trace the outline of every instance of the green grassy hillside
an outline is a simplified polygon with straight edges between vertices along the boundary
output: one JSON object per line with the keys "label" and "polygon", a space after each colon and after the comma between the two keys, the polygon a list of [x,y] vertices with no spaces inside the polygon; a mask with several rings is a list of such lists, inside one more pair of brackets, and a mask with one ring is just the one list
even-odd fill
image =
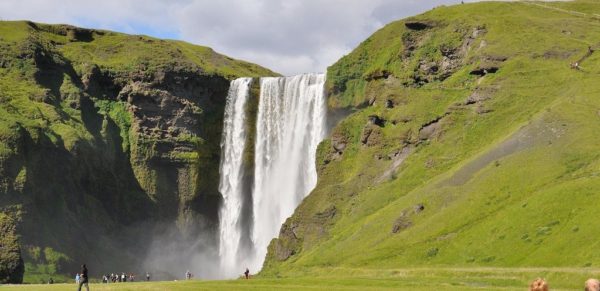
{"label": "green grassy hillside", "polygon": [[[436,8],[424,14],[388,24],[327,70],[329,102],[331,108],[352,108],[352,114],[338,123],[327,140],[319,147],[318,158],[319,180],[316,188],[283,226],[278,239],[272,242],[263,272],[265,276],[291,276],[305,272],[328,272],[326,268],[371,269],[465,267],[598,267],[600,263],[599,243],[593,238],[600,229],[595,208],[600,195],[600,50],[600,3],[593,0],[557,3],[487,2]],[[579,62],[579,68],[571,68],[574,62]]]}
{"label": "green grassy hillside", "polygon": [[[166,230],[177,229],[178,233],[171,234],[173,241],[196,238],[198,232],[214,228],[220,196],[217,190],[218,182],[219,145],[225,100],[230,80],[240,76],[270,76],[276,74],[259,66],[220,55],[209,48],[176,41],[61,25],[48,25],[23,21],[11,22],[1,21],[0,26],[0,215],[7,214],[15,223],[25,264],[27,282],[40,282],[50,274],[58,281],[66,279],[61,275],[73,270],[85,260],[98,262],[97,272],[106,272],[109,266],[134,269],[150,245],[153,233],[164,234]],[[118,250],[120,256],[105,256]]]}

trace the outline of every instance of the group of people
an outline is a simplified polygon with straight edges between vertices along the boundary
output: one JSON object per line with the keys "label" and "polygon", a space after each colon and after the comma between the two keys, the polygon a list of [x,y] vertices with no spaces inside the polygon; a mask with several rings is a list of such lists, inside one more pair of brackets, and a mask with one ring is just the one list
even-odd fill
{"label": "group of people", "polygon": [[[118,273],[112,273],[109,275],[106,274],[102,276],[102,283],[107,283],[128,282],[135,282],[135,278],[136,278],[135,274],[130,273],[126,275],[124,272],[119,275]],[[146,273],[146,281],[150,281],[150,273]]]}
{"label": "group of people", "polygon": [[[123,271],[121,274],[116,273],[106,274],[102,275],[102,283],[132,282],[135,282],[135,275],[131,273],[126,275]],[[81,267],[81,272],[75,275],[75,281],[78,286],[78,291],[81,291],[82,286],[85,286],[87,291],[89,291],[88,280],[88,270],[85,263]],[[188,269],[185,274],[186,280],[191,280],[194,276]],[[244,275],[246,279],[250,279],[250,272],[248,268],[245,269]],[[145,277],[146,281],[150,281],[151,277],[150,273],[148,271]],[[52,283],[49,282],[50,285],[54,282],[50,279]]]}
{"label": "group of people", "polygon": [[[529,290],[532,291],[549,291],[549,286],[547,282],[543,279],[542,278],[538,278],[531,283],[530,286]],[[584,290],[587,291],[600,291],[600,280],[591,278],[586,281],[584,286]]]}
{"label": "group of people", "polygon": [[[120,275],[117,273],[111,273],[110,275],[104,274],[102,277],[102,283],[106,283],[129,282],[135,282],[135,274],[129,273],[131,274],[125,274],[123,271]],[[75,281],[78,286],[78,290],[81,290],[81,286],[85,286],[87,290],[89,290],[88,283],[88,272],[87,268],[84,263],[82,266],[81,272],[75,275]],[[146,272],[146,281],[150,281],[151,277],[150,273]],[[51,285],[54,282],[50,283]]]}

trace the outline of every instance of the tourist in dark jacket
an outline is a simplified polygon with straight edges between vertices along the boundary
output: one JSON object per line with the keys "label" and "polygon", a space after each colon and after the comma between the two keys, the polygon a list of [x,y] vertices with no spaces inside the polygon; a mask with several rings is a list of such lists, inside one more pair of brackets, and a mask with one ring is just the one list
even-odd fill
{"label": "tourist in dark jacket", "polygon": [[85,264],[84,263],[81,267],[81,271],[80,280],[78,288],[78,291],[81,291],[81,288],[84,284],[86,289],[88,291],[89,291],[88,280],[88,270]]}

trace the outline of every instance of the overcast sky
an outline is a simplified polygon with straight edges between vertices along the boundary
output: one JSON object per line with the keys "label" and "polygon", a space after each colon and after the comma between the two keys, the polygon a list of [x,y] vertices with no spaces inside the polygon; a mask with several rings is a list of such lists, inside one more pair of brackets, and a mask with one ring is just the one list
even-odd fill
{"label": "overcast sky", "polygon": [[460,0],[181,0],[70,0],[56,1],[34,0],[0,0],[0,19],[5,20],[28,20],[47,23],[65,23],[84,27],[105,29],[135,34],[143,34],[157,37],[183,40],[196,44],[210,46],[219,52],[235,58],[251,61],[287,75],[309,72],[324,72],[328,66],[350,51],[371,34],[388,22],[426,11],[440,5],[458,4]]}

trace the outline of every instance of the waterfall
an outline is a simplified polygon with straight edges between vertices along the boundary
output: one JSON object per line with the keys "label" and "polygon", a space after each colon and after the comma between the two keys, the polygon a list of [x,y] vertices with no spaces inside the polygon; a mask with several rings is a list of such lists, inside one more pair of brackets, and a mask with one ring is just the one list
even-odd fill
{"label": "waterfall", "polygon": [[315,164],[316,148],[325,136],[326,105],[323,87],[325,79],[325,74],[305,74],[291,77],[281,77],[261,78],[260,100],[257,121],[255,153],[255,173],[253,196],[253,221],[252,240],[256,253],[251,267],[256,270],[261,269],[269,242],[276,236],[283,222],[290,217],[303,198],[315,187],[317,179]]}
{"label": "waterfall", "polygon": [[249,89],[252,78],[239,78],[231,82],[225,106],[223,132],[221,144],[221,157],[219,190],[223,197],[222,207],[219,212],[220,230],[219,253],[221,272],[224,276],[231,277],[239,266],[238,253],[240,247],[241,233],[240,217],[242,212],[243,192],[243,154],[246,143],[246,124],[245,107],[249,94]]}
{"label": "waterfall", "polygon": [[[324,91],[325,74],[304,74],[290,77],[268,77],[260,79],[260,93],[256,123],[256,132],[254,150],[253,188],[244,188],[244,163],[242,157],[247,141],[245,104],[249,98],[249,86],[252,81],[248,78],[243,78],[232,81],[227,100],[224,119],[219,190],[223,196],[223,204],[220,210],[220,236],[219,255],[223,277],[230,278],[238,276],[247,266],[254,273],[260,270],[266,254],[269,242],[276,236],[283,222],[293,214],[294,210],[316,185],[317,175],[315,166],[316,150],[326,133],[326,103]],[[251,207],[252,213],[249,217],[242,217],[244,207]],[[251,248],[242,248],[240,243],[244,240],[251,242]],[[244,205],[244,197],[252,197],[251,205]],[[251,229],[244,231],[240,221],[251,221],[242,225]]]}

